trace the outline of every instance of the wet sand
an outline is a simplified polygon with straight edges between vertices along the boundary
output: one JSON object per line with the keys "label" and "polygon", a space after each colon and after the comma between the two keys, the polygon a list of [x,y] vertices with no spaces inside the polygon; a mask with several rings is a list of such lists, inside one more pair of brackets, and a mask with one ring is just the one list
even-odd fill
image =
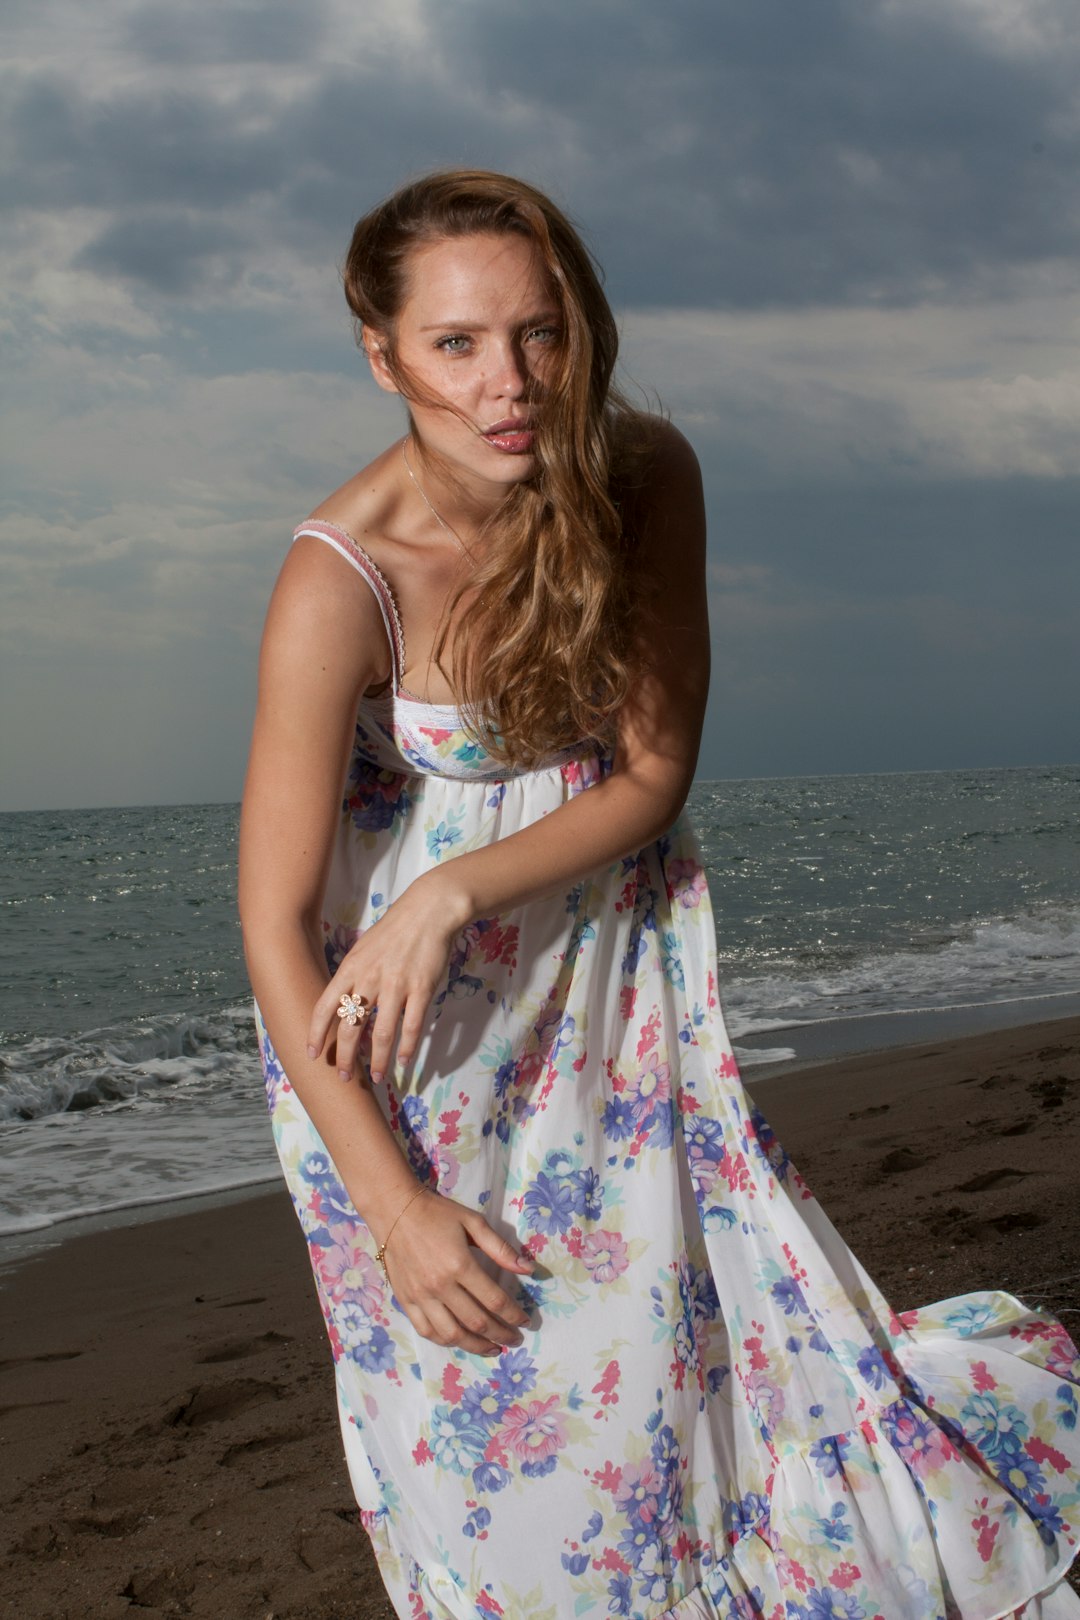
{"label": "wet sand", "polygon": [[[284,1189],[238,1202],[72,1238],[0,1276],[0,1502],[0,1615],[16,1620],[96,1620],[114,1616],[201,1616],[232,1620],[393,1620],[352,1501],[337,1431],[330,1356],[298,1225]],[[1080,1018],[864,1055],[747,1084],[759,1106],[839,1230],[898,1311],[982,1288],[1001,1288],[1051,1310],[1080,1338]]]}

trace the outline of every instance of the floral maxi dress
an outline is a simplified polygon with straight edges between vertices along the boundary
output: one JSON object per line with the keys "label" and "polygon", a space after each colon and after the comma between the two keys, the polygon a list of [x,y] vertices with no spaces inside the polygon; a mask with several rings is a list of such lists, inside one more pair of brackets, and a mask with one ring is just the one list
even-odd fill
{"label": "floral maxi dress", "polygon": [[[383,1280],[368,1233],[258,1021],[265,1076],[279,1157],[304,1231],[335,1360],[339,1415],[352,1482],[392,1605],[403,1620],[728,1620],[978,1620],[1080,1616],[1080,1601],[1063,1580],[1080,1536],[1079,1358],[1061,1323],[1004,1292],[969,1293],[896,1315],[826,1216],[742,1087],[718,1003],[714,925],[697,840],[684,814],[663,837],[554,896],[471,923],[459,934],[413,1065],[393,1066],[376,1095],[417,1178],[475,1209],[537,1261],[531,1277],[495,1273],[530,1314],[522,1345],[489,1359],[420,1338]],[[296,532],[325,539],[376,591],[393,651],[392,688],[361,702],[322,920],[330,967],[420,872],[528,825],[604,779],[612,760],[596,743],[579,743],[532,770],[508,774],[470,738],[456,709],[422,703],[399,690],[405,654],[394,596],[372,559],[343,531],[311,520]]]}

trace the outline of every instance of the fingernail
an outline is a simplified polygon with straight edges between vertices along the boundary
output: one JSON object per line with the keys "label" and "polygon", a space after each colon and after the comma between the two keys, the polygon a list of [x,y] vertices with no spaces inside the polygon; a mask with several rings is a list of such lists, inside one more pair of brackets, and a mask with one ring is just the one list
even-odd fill
{"label": "fingernail", "polygon": [[345,1081],[349,1081],[351,1078],[351,1072],[347,1069],[339,1068],[338,1072],[339,1078]]}
{"label": "fingernail", "polygon": [[382,1083],[384,1076],[382,1071],[372,1070],[371,1073],[371,1079],[374,1084],[378,1084]]}
{"label": "fingernail", "polygon": [[313,1061],[318,1057],[318,1049],[314,1046],[310,1044],[307,1047],[307,1054],[309,1059]]}

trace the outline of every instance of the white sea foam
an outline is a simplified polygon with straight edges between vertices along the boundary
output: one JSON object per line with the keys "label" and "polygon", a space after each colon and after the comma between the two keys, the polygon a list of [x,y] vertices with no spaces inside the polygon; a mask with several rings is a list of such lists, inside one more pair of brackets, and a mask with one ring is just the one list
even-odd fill
{"label": "white sea foam", "polygon": [[890,952],[869,952],[852,964],[816,973],[768,973],[730,978],[722,987],[728,1026],[736,1038],[828,1021],[978,1007],[1051,998],[1080,991],[1080,908],[1052,906],[1026,916],[988,918],[963,927],[951,940]]}
{"label": "white sea foam", "polygon": [[[41,1230],[90,1212],[115,1211],[273,1179],[278,1172],[265,1109],[233,899],[236,807],[196,806],[5,817],[5,931],[0,947],[6,1037],[0,1038],[0,1232]],[[930,773],[697,784],[691,796],[691,818],[700,831],[719,934],[721,997],[740,1067],[749,1071],[822,1049],[824,1035],[804,1029],[851,1020],[864,1034],[880,1024],[883,1041],[902,1039],[905,1017],[949,1009],[1015,1006],[1018,1023],[1080,989],[1080,847],[1076,811],[1080,769],[1056,766],[1045,770]]]}

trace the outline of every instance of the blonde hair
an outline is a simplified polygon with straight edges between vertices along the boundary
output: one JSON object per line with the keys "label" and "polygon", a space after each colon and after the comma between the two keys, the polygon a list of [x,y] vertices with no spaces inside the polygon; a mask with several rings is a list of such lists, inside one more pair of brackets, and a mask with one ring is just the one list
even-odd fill
{"label": "blonde hair", "polygon": [[[394,353],[395,320],[407,298],[409,256],[424,243],[478,233],[519,233],[535,243],[560,305],[563,338],[537,421],[537,472],[512,488],[487,524],[486,560],[454,594],[434,648],[434,660],[456,691],[471,731],[492,756],[514,766],[530,767],[561,746],[585,736],[611,741],[616,716],[639,666],[640,570],[636,567],[632,510],[647,421],[611,386],[618,346],[617,330],[594,260],[568,219],[544,194],[519,179],[479,169],[437,172],[406,185],[362,218],[355,227],[343,271],[344,290],[361,339],[366,328],[383,334],[383,359],[406,400],[418,394]],[[450,672],[440,662],[452,615],[466,591],[476,591],[458,621]]]}

